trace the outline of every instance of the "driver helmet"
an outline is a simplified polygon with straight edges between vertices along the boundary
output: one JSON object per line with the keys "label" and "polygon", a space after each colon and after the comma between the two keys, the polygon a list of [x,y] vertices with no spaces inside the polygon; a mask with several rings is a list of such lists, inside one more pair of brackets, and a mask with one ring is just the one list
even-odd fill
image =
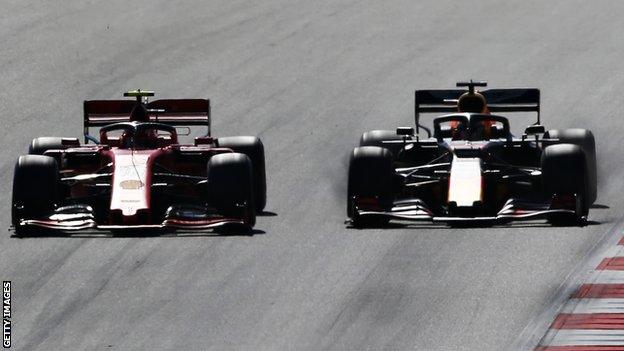
{"label": "driver helmet", "polygon": [[463,123],[459,121],[452,121],[450,125],[451,137],[452,140],[462,140],[466,139],[467,135],[467,129],[465,123]]}
{"label": "driver helmet", "polygon": [[496,126],[496,121],[491,120],[485,119],[480,121],[475,127],[475,130],[472,131],[473,136],[472,137],[476,140],[489,140],[495,136]]}
{"label": "driver helmet", "polygon": [[156,130],[152,128],[142,128],[137,130],[134,141],[135,147],[140,148],[150,148],[154,147],[158,137]]}
{"label": "driver helmet", "polygon": [[477,113],[488,113],[487,105],[486,100],[484,96],[478,92],[466,92],[460,96],[458,100],[457,105],[458,112]]}
{"label": "driver helmet", "polygon": [[120,148],[127,149],[131,149],[134,145],[134,139],[131,132],[124,130],[119,138],[119,142]]}

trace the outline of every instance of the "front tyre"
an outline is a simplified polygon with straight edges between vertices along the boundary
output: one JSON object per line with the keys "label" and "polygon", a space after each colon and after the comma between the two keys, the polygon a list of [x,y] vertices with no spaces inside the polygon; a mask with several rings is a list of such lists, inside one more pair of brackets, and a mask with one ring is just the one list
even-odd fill
{"label": "front tyre", "polygon": [[212,205],[221,213],[226,217],[241,218],[251,227],[255,226],[256,214],[254,206],[252,165],[248,156],[241,153],[224,153],[212,156],[209,161],[207,167],[207,181],[208,203]]}
{"label": "front tyre", "polygon": [[259,138],[251,136],[235,136],[233,137],[225,137],[217,139],[217,146],[231,149],[235,152],[244,154],[248,156],[251,162],[252,166],[254,193],[254,200],[256,212],[259,213],[263,211],[266,205],[267,198],[266,191],[266,179],[265,156],[263,144]]}
{"label": "front tyre", "polygon": [[552,199],[554,195],[563,198],[571,198],[575,195],[575,215],[572,217],[568,216],[554,215],[549,218],[551,222],[570,224],[572,222],[580,222],[587,217],[590,205],[588,177],[586,155],[583,151],[580,146],[572,144],[557,144],[547,146],[544,151],[541,158],[542,178],[545,195],[546,199]]}
{"label": "front tyre", "polygon": [[13,183],[12,202],[12,223],[16,229],[16,235],[21,231],[19,224],[22,219],[39,219],[44,218],[53,212],[58,193],[59,173],[57,162],[54,158],[48,156],[36,155],[20,156],[15,166]]}
{"label": "front tyre", "polygon": [[356,211],[356,201],[363,202],[373,202],[375,207],[382,211],[389,210],[392,206],[394,199],[394,179],[395,171],[393,165],[393,158],[391,152],[384,148],[373,146],[356,147],[351,154],[349,170],[347,214],[351,219],[354,226],[382,225],[387,224],[389,220],[385,217],[365,219],[358,215],[358,211]]}
{"label": "front tyre", "polygon": [[558,139],[557,144],[561,143],[578,145],[584,152],[587,165],[588,198],[590,205],[596,201],[597,195],[597,163],[595,141],[593,133],[589,130],[585,129],[576,128],[574,129],[554,130],[550,130],[543,136],[546,138]]}

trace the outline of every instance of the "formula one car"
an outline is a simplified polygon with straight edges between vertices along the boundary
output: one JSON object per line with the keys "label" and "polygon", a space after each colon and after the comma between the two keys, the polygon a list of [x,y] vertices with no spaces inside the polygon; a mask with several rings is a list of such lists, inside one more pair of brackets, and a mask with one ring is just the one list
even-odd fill
{"label": "formula one car", "polygon": [[[531,88],[513,89],[492,89],[479,92],[475,88],[488,86],[486,82],[471,82],[457,82],[461,89],[443,90],[416,90],[415,95],[416,133],[412,127],[399,127],[396,131],[376,130],[364,133],[357,148],[351,154],[348,181],[347,215],[354,226],[385,225],[390,219],[441,222],[451,225],[492,224],[517,220],[545,219],[554,224],[582,224],[586,221],[589,209],[597,197],[596,153],[594,135],[587,129],[546,130],[540,119],[540,90]],[[535,123],[526,128],[522,136],[517,138],[511,134],[509,120],[495,112],[536,112],[538,117]],[[420,113],[448,113],[433,119],[433,132],[420,123]],[[428,137],[419,135],[422,130]]]}
{"label": "formula one car", "polygon": [[[263,144],[258,138],[247,136],[216,138],[211,135],[210,101],[206,99],[165,99],[148,102],[147,97],[155,94],[149,91],[136,90],[123,94],[137,100],[93,100],[84,102],[84,145],[76,138],[40,137],[32,140],[28,155],[20,156],[15,167],[12,203],[12,223],[17,235],[33,232],[42,228],[64,231],[91,229],[111,230],[166,229],[202,230],[226,225],[237,230],[249,231],[255,224],[256,213],[262,211],[266,203],[265,161]],[[195,139],[192,145],[179,144],[178,135],[190,135],[192,125],[207,127],[207,134]],[[89,134],[91,127],[100,127],[99,139]]]}

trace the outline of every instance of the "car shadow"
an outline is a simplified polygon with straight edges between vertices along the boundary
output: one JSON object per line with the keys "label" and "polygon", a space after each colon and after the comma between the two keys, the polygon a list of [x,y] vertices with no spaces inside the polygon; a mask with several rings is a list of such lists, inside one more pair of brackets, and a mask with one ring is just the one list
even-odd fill
{"label": "car shadow", "polygon": [[594,226],[603,224],[608,222],[589,220],[581,225],[577,224],[561,224],[533,221],[535,222],[518,222],[489,224],[483,223],[473,223],[449,225],[445,223],[417,223],[391,222],[384,225],[380,225],[361,227],[357,227],[347,223],[346,229],[353,230],[369,230],[380,229],[387,230],[420,229],[456,230],[457,229],[503,229],[508,228],[512,229],[533,228],[580,228],[588,226]]}
{"label": "car shadow", "polygon": [[51,230],[38,230],[32,233],[17,235],[13,232],[11,238],[19,239],[38,238],[90,238],[94,239],[103,238],[173,238],[196,237],[252,237],[258,235],[263,235],[267,233],[259,229],[255,229],[248,230],[240,228],[216,228],[209,231],[189,231],[179,230],[175,231],[155,230],[141,230],[129,232],[125,231],[116,232],[106,231],[87,230],[78,232],[66,232]]}

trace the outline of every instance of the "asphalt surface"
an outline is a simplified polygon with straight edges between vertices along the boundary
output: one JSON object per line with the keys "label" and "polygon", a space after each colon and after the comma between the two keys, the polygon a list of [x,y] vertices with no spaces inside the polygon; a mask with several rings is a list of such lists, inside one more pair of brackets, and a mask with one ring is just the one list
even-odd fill
{"label": "asphalt surface", "polygon": [[[254,237],[187,236],[183,237],[65,238],[11,238],[8,231],[0,237],[0,279],[13,281],[13,348],[21,350],[168,350],[318,350],[407,349],[430,350],[501,350],[513,345],[535,316],[545,309],[568,274],[621,217],[623,183],[621,146],[624,75],[623,2],[619,1],[312,1],[71,1],[8,1],[0,4],[0,96],[1,118],[0,189],[4,206],[0,216],[0,228],[9,228],[13,164],[35,135],[80,136],[83,99],[119,98],[123,91],[133,88],[155,89],[159,97],[208,97],[212,99],[215,135],[259,135],[267,151],[268,210],[276,215],[260,217]],[[545,226],[457,229],[429,227],[356,230],[344,226],[347,156],[364,130],[412,124],[414,88],[451,88],[456,81],[471,78],[488,80],[494,87],[531,86],[542,88],[543,120],[551,128],[588,127],[596,134],[600,179],[598,202],[606,207],[590,211],[593,224],[582,228],[552,228]],[[529,119],[511,119],[515,126],[528,125]]]}

